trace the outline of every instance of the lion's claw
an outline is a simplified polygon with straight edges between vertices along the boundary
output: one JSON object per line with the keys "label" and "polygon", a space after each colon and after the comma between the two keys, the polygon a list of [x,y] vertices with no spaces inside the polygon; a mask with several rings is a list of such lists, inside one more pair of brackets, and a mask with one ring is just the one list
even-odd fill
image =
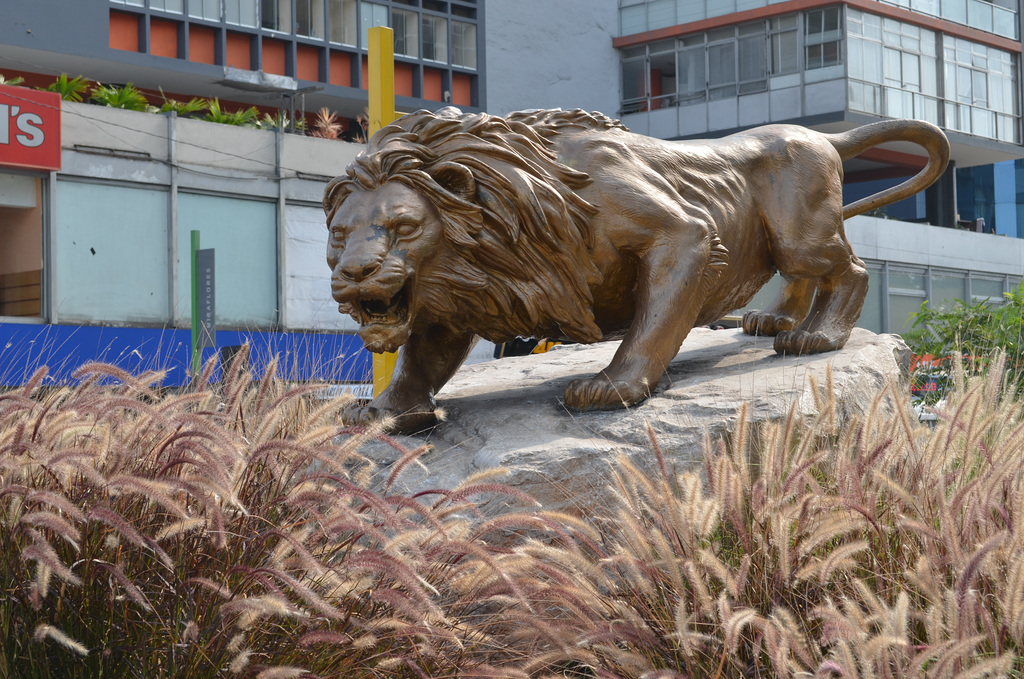
{"label": "lion's claw", "polygon": [[603,410],[623,408],[644,400],[650,396],[650,391],[643,385],[636,385],[629,382],[613,380],[602,373],[588,379],[573,380],[566,389],[565,396],[565,405],[571,409],[583,411],[588,410]]}
{"label": "lion's claw", "polygon": [[789,316],[773,314],[758,310],[752,310],[745,313],[742,320],[742,327],[745,334],[756,336],[775,336],[782,332],[794,329],[798,324],[798,320]]}
{"label": "lion's claw", "polygon": [[347,426],[371,426],[383,423],[386,431],[393,433],[416,433],[437,424],[437,415],[433,409],[409,409],[402,413],[385,406],[376,406],[372,401],[368,404],[353,403],[344,408],[341,414],[341,422]]}
{"label": "lion's claw", "polygon": [[831,339],[820,331],[810,332],[803,330],[792,330],[778,333],[774,342],[774,348],[777,353],[782,353],[800,355],[818,353],[835,350],[842,347],[842,343]]}

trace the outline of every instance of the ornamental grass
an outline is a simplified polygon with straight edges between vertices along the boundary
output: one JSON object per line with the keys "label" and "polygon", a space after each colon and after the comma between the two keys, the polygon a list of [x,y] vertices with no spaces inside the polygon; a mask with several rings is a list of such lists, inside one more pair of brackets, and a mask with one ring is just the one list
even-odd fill
{"label": "ornamental grass", "polygon": [[[987,376],[971,380],[955,372],[954,389],[932,430],[913,420],[904,391],[890,386],[860,419],[837,425],[832,384],[819,389],[818,417],[751,425],[744,410],[729,436],[705,444],[703,469],[674,469],[672,451],[662,451],[652,433],[650,470],[625,460],[612,460],[606,501],[582,517],[550,512],[487,473],[457,487],[406,494],[395,481],[427,451],[407,448],[374,430],[348,430],[338,421],[345,400],[323,400],[318,385],[287,385],[269,373],[257,381],[245,369],[227,370],[222,383],[209,383],[212,367],[183,393],[160,390],[158,373],[135,378],[105,364],[82,366],[76,387],[42,388],[43,371],[23,387],[0,395],[0,677],[610,677],[654,679],[664,677],[1019,677],[1024,671],[1023,407],[995,357]],[[398,449],[398,462],[378,469],[359,453],[371,441]],[[481,503],[500,495],[507,510],[485,514]]]}

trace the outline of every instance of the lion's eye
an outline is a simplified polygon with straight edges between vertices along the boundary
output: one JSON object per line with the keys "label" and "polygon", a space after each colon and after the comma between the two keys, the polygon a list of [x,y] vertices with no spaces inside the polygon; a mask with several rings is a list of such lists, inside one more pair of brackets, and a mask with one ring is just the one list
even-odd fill
{"label": "lion's eye", "polygon": [[420,224],[413,222],[402,222],[396,227],[396,232],[399,237],[409,237],[415,235],[420,229]]}

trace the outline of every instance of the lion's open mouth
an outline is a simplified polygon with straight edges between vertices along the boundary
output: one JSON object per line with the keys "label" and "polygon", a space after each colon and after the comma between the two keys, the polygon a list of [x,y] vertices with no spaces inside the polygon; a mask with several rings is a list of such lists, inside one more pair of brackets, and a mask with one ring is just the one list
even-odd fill
{"label": "lion's open mouth", "polygon": [[396,325],[404,323],[408,318],[408,295],[404,287],[392,297],[384,299],[359,300],[355,305],[359,315],[358,321],[362,326],[375,325]]}

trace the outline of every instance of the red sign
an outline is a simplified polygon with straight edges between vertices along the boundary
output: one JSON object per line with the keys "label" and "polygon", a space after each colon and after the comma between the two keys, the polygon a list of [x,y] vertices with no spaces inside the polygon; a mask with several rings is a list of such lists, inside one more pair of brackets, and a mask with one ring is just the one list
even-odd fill
{"label": "red sign", "polygon": [[0,85],[0,165],[35,169],[56,170],[61,169],[61,98],[57,93],[10,86]]}

